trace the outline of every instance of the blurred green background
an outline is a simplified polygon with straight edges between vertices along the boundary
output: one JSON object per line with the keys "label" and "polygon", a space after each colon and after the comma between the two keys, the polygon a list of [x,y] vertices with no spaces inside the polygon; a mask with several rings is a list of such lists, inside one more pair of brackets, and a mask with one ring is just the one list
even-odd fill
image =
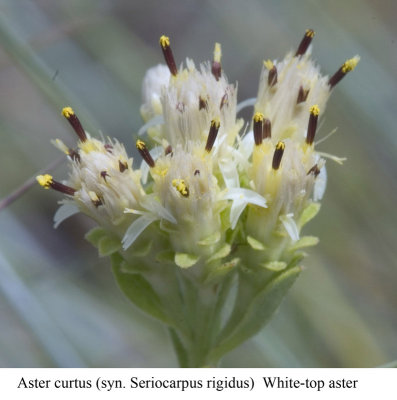
{"label": "blurred green background", "polygon": [[[396,158],[397,40],[395,19],[397,11],[396,1],[344,0],[261,1],[257,0],[183,1],[119,0],[0,0],[0,198],[4,197],[59,156],[49,139],[57,137],[72,144],[75,136],[59,112],[64,105],[73,106],[87,130],[95,134],[101,133],[121,139],[133,155],[133,138],[141,124],[139,113],[141,82],[147,68],[163,61],[157,38],[164,33],[170,36],[178,64],[186,55],[202,62],[211,58],[214,41],[220,41],[223,47],[223,66],[230,80],[239,82],[239,100],[255,96],[262,59],[281,57],[297,46],[306,28],[315,29],[314,55],[325,73],[331,74],[350,56],[361,54],[361,64],[334,90],[320,131],[319,138],[338,126],[338,132],[318,147],[323,151],[349,158],[343,167],[328,160],[329,183],[321,212],[304,232],[320,237],[320,243],[305,261],[305,270],[271,323],[259,335],[226,357],[224,367],[374,367],[397,359],[397,272],[396,209],[397,199]],[[53,192],[46,192],[35,186],[0,213],[0,367],[164,367],[176,365],[167,333],[159,324],[136,311],[117,289],[107,259],[98,259],[96,251],[82,238],[92,224],[83,216],[72,217],[54,231],[51,223],[60,196]],[[63,163],[53,174],[61,180],[65,175],[66,169]]]}

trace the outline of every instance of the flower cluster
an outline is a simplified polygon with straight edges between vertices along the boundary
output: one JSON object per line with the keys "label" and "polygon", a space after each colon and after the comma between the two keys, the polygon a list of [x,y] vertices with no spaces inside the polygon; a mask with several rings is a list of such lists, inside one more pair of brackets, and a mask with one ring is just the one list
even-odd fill
{"label": "flower cluster", "polygon": [[[191,59],[177,68],[168,37],[162,36],[159,41],[166,63],[149,69],[143,81],[143,101],[141,113],[145,123],[138,133],[136,148],[142,158],[139,167],[127,154],[122,144],[115,140],[101,140],[93,138],[85,131],[76,115],[69,106],[62,111],[78,136],[77,148],[69,148],[58,139],[53,143],[67,155],[70,167],[69,179],[63,183],[55,181],[51,175],[38,176],[38,181],[42,186],[60,191],[67,195],[55,217],[56,225],[79,210],[94,219],[100,227],[89,234],[88,239],[97,246],[102,255],[116,255],[120,273],[140,274],[162,304],[154,311],[145,309],[133,295],[133,302],[182,333],[184,329],[175,320],[178,311],[169,305],[176,299],[158,281],[169,282],[171,274],[180,274],[198,290],[210,284],[219,298],[219,284],[234,274],[239,276],[239,289],[246,278],[253,295],[234,301],[248,304],[281,271],[290,271],[301,258],[300,248],[317,244],[317,238],[311,236],[301,237],[301,228],[317,213],[326,185],[325,155],[316,150],[315,141],[318,120],[323,113],[329,96],[336,84],[358,64],[359,56],[347,60],[332,77],[323,76],[311,57],[312,30],[307,30],[296,52],[289,52],[282,61],[264,60],[257,97],[237,104],[237,85],[229,82],[222,69],[220,44],[215,44],[213,60],[196,66]],[[215,359],[233,344],[233,323],[243,316],[236,306],[225,326],[215,328],[210,348],[218,346]],[[236,115],[246,106],[253,106],[253,119],[246,123]],[[186,348],[195,335],[187,332],[178,336]],[[153,144],[151,150],[141,136],[146,132]],[[244,329],[256,333],[249,320]],[[171,269],[164,275],[164,265],[169,265]]]}

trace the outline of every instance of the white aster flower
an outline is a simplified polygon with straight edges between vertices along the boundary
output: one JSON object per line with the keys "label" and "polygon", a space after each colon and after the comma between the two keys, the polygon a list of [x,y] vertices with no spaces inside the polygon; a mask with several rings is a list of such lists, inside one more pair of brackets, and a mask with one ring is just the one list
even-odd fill
{"label": "white aster flower", "polygon": [[[73,202],[71,199],[65,200],[63,205],[58,212],[55,219],[55,224],[59,225],[64,219],[75,213],[77,209],[93,218],[100,224],[105,226],[110,230],[122,234],[123,225],[132,219],[124,215],[125,208],[142,208],[139,203],[143,200],[144,192],[140,182],[140,170],[133,170],[133,160],[127,156],[124,146],[117,141],[109,139],[105,142],[91,137],[83,128],[78,118],[70,107],[63,108],[63,114],[73,127],[79,138],[77,149],[69,149],[63,142],[58,139],[54,141],[54,145],[68,155],[69,160],[70,174],[64,186],[57,189],[73,197]],[[54,187],[53,178],[48,175],[38,181],[45,187]]]}
{"label": "white aster flower", "polygon": [[161,95],[163,88],[169,86],[170,77],[171,75],[167,66],[160,64],[149,69],[144,78],[142,86],[142,98],[143,102],[140,110],[145,123],[155,117],[163,114],[161,102]]}
{"label": "white aster flower", "polygon": [[[230,250],[236,235],[227,232],[241,232],[248,244],[262,243],[263,249],[274,248],[276,252],[263,250],[262,259],[267,263],[277,256],[278,261],[287,256],[286,250],[300,240],[300,231],[309,214],[308,209],[319,209],[312,206],[322,198],[326,184],[325,162],[316,150],[314,141],[319,117],[323,112],[331,90],[359,62],[357,56],[345,62],[331,78],[323,76],[310,57],[310,44],[315,32],[308,29],[296,52],[287,54],[283,61],[266,61],[262,70],[257,98],[245,103],[254,105],[254,114],[251,124],[252,129],[240,139],[239,132],[243,123],[236,118],[237,86],[229,83],[222,69],[220,44],[215,44],[213,61],[201,64],[198,69],[192,60],[187,59],[185,67],[177,68],[168,37],[162,36],[159,41],[167,65],[158,65],[147,72],[143,83],[141,112],[146,123],[139,133],[147,131],[157,144],[151,151],[141,139],[135,144],[143,159],[140,169],[135,169],[123,146],[115,140],[102,141],[91,137],[84,130],[72,109],[68,107],[62,111],[80,138],[76,150],[72,150],[57,139],[54,144],[69,157],[71,171],[68,180],[63,184],[46,175],[38,178],[41,184],[63,192],[69,197],[56,215],[56,224],[79,210],[87,214],[122,239],[123,250],[133,249],[136,240],[154,223],[161,237],[167,237],[166,241],[175,254],[188,254],[196,259],[211,259],[211,254],[226,244]],[[210,242],[209,238],[216,238],[210,247],[201,244]]]}

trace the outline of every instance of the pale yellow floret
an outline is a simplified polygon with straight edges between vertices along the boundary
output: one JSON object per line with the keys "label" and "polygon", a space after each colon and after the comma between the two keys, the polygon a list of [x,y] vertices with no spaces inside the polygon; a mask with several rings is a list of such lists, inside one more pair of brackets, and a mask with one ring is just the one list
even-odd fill
{"label": "pale yellow floret", "polygon": [[188,187],[183,179],[174,179],[173,181],[172,179],[172,184],[182,196],[187,197],[189,196],[189,192]]}
{"label": "pale yellow floret", "polygon": [[68,107],[63,108],[62,111],[63,116],[68,119],[75,114],[72,108],[68,106]]}
{"label": "pale yellow floret", "polygon": [[310,113],[315,116],[318,116],[320,112],[320,110],[318,106],[319,105],[314,105],[310,107]]}
{"label": "pale yellow floret", "polygon": [[96,143],[92,140],[87,140],[83,142],[79,141],[78,146],[83,152],[88,153],[89,153],[93,151],[103,151],[103,149],[99,148],[98,147],[97,143]]}
{"label": "pale yellow floret", "polygon": [[221,47],[220,43],[215,43],[214,52],[214,61],[218,63],[222,62],[221,61],[222,52],[221,51]]}
{"label": "pale yellow floret", "polygon": [[274,67],[274,63],[269,59],[269,60],[264,61],[264,66],[269,70],[270,70]]}
{"label": "pale yellow floret", "polygon": [[153,173],[154,173],[162,177],[165,177],[166,176],[168,172],[168,168],[163,168],[155,167],[153,171]]}
{"label": "pale yellow floret", "polygon": [[53,142],[57,148],[62,151],[67,155],[69,155],[69,148],[59,139],[57,139]]}
{"label": "pale yellow floret", "polygon": [[97,202],[100,201],[100,200],[97,194],[93,191],[89,191],[88,194],[90,198],[93,202]]}
{"label": "pale yellow floret", "polygon": [[344,74],[353,70],[357,65],[360,59],[360,57],[358,56],[353,57],[353,58],[346,60],[347,61],[343,64],[341,69]]}
{"label": "pale yellow floret", "polygon": [[53,181],[53,177],[51,175],[47,174],[43,175],[40,175],[36,177],[36,179],[40,185],[46,189],[49,189]]}
{"label": "pale yellow floret", "polygon": [[264,120],[264,116],[263,113],[259,112],[257,112],[255,113],[253,118],[254,122],[260,122]]}
{"label": "pale yellow floret", "polygon": [[211,121],[211,127],[214,127],[219,129],[220,125],[220,119],[217,117],[215,118]]}
{"label": "pale yellow floret", "polygon": [[159,42],[162,48],[165,48],[170,46],[170,41],[169,37],[168,37],[164,35],[162,35],[159,40]]}
{"label": "pale yellow floret", "polygon": [[138,150],[145,150],[146,148],[146,144],[142,141],[138,139],[136,143],[136,146]]}

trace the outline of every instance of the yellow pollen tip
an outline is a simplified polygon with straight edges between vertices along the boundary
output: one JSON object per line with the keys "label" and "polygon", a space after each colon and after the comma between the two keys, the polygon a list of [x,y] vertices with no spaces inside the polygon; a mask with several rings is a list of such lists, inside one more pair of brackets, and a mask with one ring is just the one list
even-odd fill
{"label": "yellow pollen tip", "polygon": [[269,60],[264,61],[264,66],[269,70],[270,70],[274,67],[274,63],[269,59]]}
{"label": "yellow pollen tip", "polygon": [[306,32],[306,36],[312,38],[315,36],[315,32],[311,29],[307,29]]}
{"label": "yellow pollen tip", "polygon": [[214,127],[219,129],[220,125],[220,119],[218,118],[214,118],[211,122],[211,127]]}
{"label": "yellow pollen tip", "polygon": [[53,181],[53,177],[51,175],[47,174],[43,175],[40,175],[36,177],[36,179],[40,185],[46,189],[48,189]]}
{"label": "yellow pollen tip", "polygon": [[320,112],[320,110],[318,106],[319,105],[314,105],[310,107],[310,114],[315,115],[313,116],[318,116]]}
{"label": "yellow pollen tip", "polygon": [[169,37],[168,37],[164,35],[162,35],[159,40],[159,42],[162,48],[165,48],[170,46],[170,41]]}
{"label": "yellow pollen tip", "polygon": [[137,140],[136,145],[137,149],[140,150],[144,150],[146,149],[146,145],[145,142],[141,141],[142,140]]}
{"label": "yellow pollen tip", "polygon": [[221,51],[221,47],[220,43],[215,43],[214,50],[214,61],[220,63],[221,61],[222,52]]}
{"label": "yellow pollen tip", "polygon": [[260,122],[264,120],[264,115],[260,112],[256,112],[253,117],[254,122]]}
{"label": "yellow pollen tip", "polygon": [[345,62],[342,66],[342,71],[344,74],[353,70],[354,70],[360,60],[360,56],[356,56],[352,58],[345,61]]}
{"label": "yellow pollen tip", "polygon": [[68,119],[75,114],[74,113],[74,112],[72,108],[68,106],[68,107],[63,108],[62,111],[63,116]]}
{"label": "yellow pollen tip", "polygon": [[182,196],[187,197],[189,196],[189,191],[187,185],[186,185],[184,180],[180,179],[174,179],[173,181],[172,179],[172,184],[176,189]]}
{"label": "yellow pollen tip", "polygon": [[285,149],[285,145],[284,142],[280,142],[282,141],[278,142],[276,146],[276,150],[283,150]]}

